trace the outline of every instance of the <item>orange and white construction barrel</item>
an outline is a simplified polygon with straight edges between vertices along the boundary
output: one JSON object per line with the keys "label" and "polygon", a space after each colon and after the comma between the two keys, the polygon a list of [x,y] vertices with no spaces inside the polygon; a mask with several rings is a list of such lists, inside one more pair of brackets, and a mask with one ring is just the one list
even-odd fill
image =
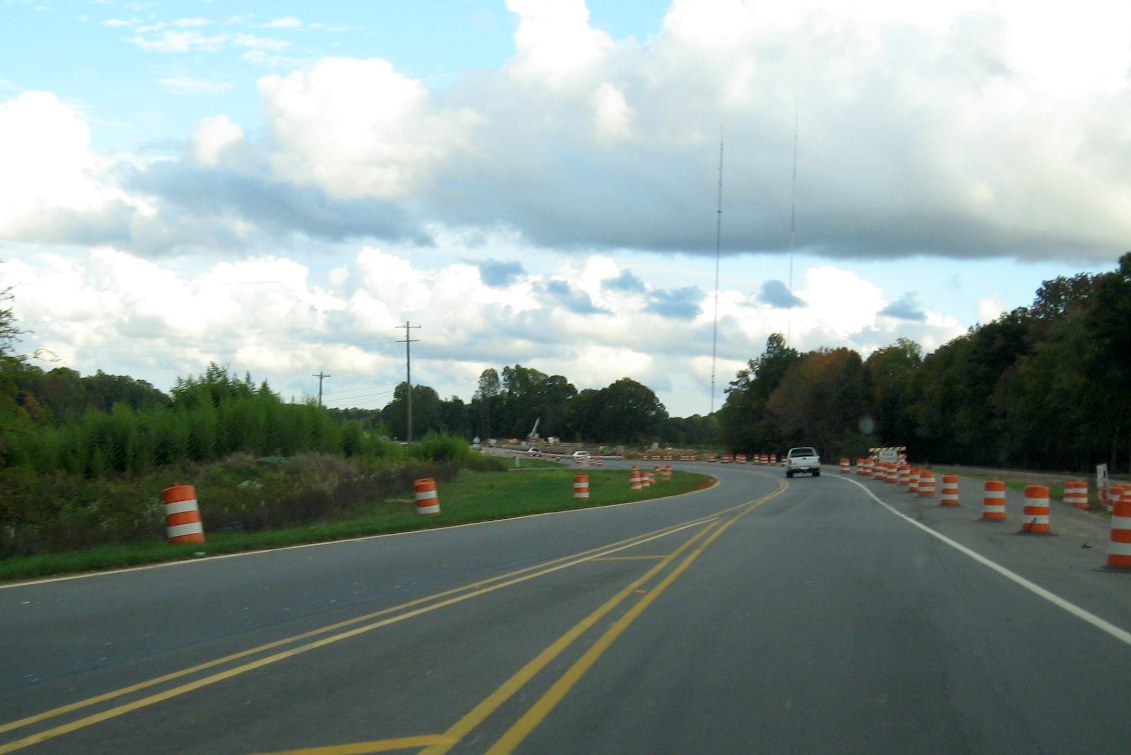
{"label": "orange and white construction barrel", "polygon": [[414,481],[416,513],[420,515],[439,515],[441,511],[436,485],[434,478],[423,478]]}
{"label": "orange and white construction barrel", "polygon": [[171,544],[194,543],[205,543],[205,538],[195,488],[191,486],[178,484],[163,490],[163,496],[165,507],[165,520],[167,540]]}
{"label": "orange and white construction barrel", "polygon": [[1005,496],[1006,483],[992,479],[984,484],[984,494],[982,520],[1000,521],[1006,519]]}
{"label": "orange and white construction barrel", "polygon": [[942,479],[940,501],[940,505],[945,506],[956,506],[960,505],[959,496],[959,479],[957,475],[951,474],[943,474]]}
{"label": "orange and white construction barrel", "polygon": [[629,482],[630,480],[630,491],[639,491],[643,489],[643,485],[641,473],[635,465],[631,468]]}
{"label": "orange and white construction barrel", "polygon": [[1064,483],[1064,503],[1071,505],[1078,508],[1085,509],[1089,508],[1088,497],[1088,483],[1084,480],[1069,480]]}
{"label": "orange and white construction barrel", "polygon": [[1049,491],[1046,486],[1034,485],[1026,487],[1023,511],[1021,532],[1042,534],[1051,533],[1050,518]]}
{"label": "orange and white construction barrel", "polygon": [[573,498],[576,500],[589,500],[589,478],[588,474],[582,473],[576,473],[573,479]]}
{"label": "orange and white construction barrel", "polygon": [[849,458],[839,458],[839,468],[841,474],[849,474],[851,470],[851,466]]}
{"label": "orange and white construction barrel", "polygon": [[917,495],[919,491],[919,483],[922,469],[913,467],[909,470],[907,482],[907,491]]}
{"label": "orange and white construction barrel", "polygon": [[921,497],[933,497],[935,493],[936,483],[933,471],[929,470],[921,470],[918,481],[918,492]]}
{"label": "orange and white construction barrel", "polygon": [[1115,502],[1110,527],[1110,539],[1107,566],[1119,568],[1131,568],[1131,490],[1125,490],[1119,500]]}

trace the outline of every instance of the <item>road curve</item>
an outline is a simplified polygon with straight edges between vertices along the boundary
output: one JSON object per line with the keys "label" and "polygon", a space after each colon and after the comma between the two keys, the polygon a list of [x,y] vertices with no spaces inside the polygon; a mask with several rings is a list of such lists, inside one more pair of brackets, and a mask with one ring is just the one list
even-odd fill
{"label": "road curve", "polygon": [[884,483],[835,475],[787,480],[773,467],[685,464],[717,475],[720,484],[706,491],[647,502],[0,588],[0,754],[8,752],[574,752],[1108,752],[1131,735],[1131,721],[1113,712],[1131,681],[1131,575],[1104,572],[1100,524],[1083,512],[1054,512],[1054,537],[1036,538],[978,522],[972,482],[961,506],[949,511]]}

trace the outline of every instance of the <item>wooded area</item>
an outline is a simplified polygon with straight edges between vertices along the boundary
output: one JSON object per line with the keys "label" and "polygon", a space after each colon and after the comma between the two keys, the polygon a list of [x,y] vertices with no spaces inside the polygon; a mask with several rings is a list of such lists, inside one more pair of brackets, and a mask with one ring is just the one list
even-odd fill
{"label": "wooded area", "polygon": [[752,360],[733,382],[718,418],[721,443],[735,450],[770,451],[797,444],[818,445],[827,457],[863,455],[870,446],[905,445],[917,461],[1086,472],[1105,462],[1112,470],[1131,471],[1131,253],[1123,255],[1116,271],[1045,281],[1031,306],[1010,311],[991,323],[980,325],[924,357],[918,344],[903,339],[864,358],[849,349],[821,349],[800,355],[779,335],[771,336],[762,355]]}

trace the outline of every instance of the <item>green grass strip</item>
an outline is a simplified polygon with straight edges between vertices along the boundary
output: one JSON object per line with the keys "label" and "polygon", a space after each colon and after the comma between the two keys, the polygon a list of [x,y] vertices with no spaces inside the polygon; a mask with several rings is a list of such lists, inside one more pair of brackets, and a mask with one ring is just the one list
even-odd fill
{"label": "green grass strip", "polygon": [[590,500],[578,501],[573,498],[573,480],[576,470],[554,465],[545,468],[528,466],[503,472],[462,471],[456,480],[438,485],[441,513],[436,516],[416,515],[413,491],[407,491],[403,497],[383,500],[360,508],[350,518],[285,529],[254,532],[208,532],[207,504],[200,506],[208,542],[201,544],[172,545],[162,542],[102,546],[82,550],[0,560],[0,581],[22,580],[120,568],[260,550],[441,527],[589,507],[604,506],[682,494],[706,487],[710,480],[708,476],[674,470],[670,480],[656,479],[656,485],[641,491],[630,491],[628,470],[588,469]]}

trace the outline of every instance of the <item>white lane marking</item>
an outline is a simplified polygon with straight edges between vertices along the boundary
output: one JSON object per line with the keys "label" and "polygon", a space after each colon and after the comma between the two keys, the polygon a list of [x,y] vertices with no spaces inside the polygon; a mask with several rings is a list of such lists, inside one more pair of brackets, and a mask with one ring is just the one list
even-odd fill
{"label": "white lane marking", "polygon": [[847,478],[835,478],[844,480],[858,486],[871,498],[890,512],[979,563],[989,568],[1056,606],[1092,625],[1131,647],[1131,633],[1122,629],[1053,593],[955,541],[898,511],[880,499],[860,482]]}

